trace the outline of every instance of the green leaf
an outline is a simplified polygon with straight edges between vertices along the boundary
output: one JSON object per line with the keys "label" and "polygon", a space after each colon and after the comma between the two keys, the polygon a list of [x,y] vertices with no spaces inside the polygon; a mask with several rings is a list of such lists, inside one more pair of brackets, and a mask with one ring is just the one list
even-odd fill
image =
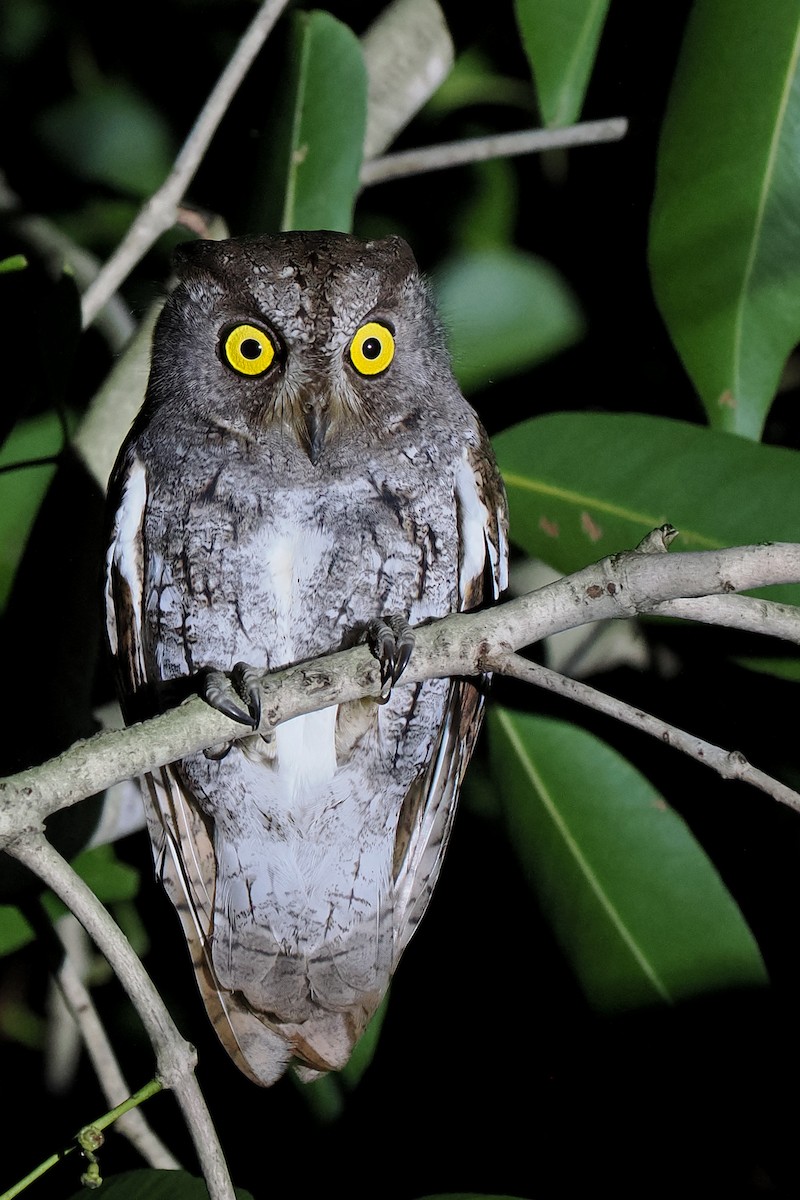
{"label": "green leaf", "polygon": [[325,1075],[309,1084],[299,1084],[304,1099],[320,1121],[329,1123],[338,1118],[344,1111],[346,1093],[354,1091],[371,1062],[377,1049],[383,1023],[389,1003],[389,992],[387,992],[355,1047],[349,1061],[342,1070]]}
{"label": "green leaf", "polygon": [[800,682],[800,660],[786,658],[750,656],[732,656],[732,661],[745,669],[761,674],[766,674],[774,677],[793,682]]}
{"label": "green leaf", "polygon": [[746,0],[705,0],[692,6],[662,132],[650,237],[650,261],[655,295],[676,348],[703,401],[712,424],[754,439],[759,437],[787,356],[800,338],[800,75],[800,0],[774,0],[763,6]]}
{"label": "green leaf", "polygon": [[354,1048],[352,1055],[340,1075],[348,1090],[352,1091],[356,1088],[373,1059],[378,1045],[382,1028],[389,1002],[389,992],[387,991],[377,1009],[371,1018],[364,1032]]}
{"label": "green leaf", "polygon": [[[101,1190],[102,1197],[112,1200],[208,1200],[209,1192],[204,1181],[180,1170],[139,1169],[104,1178]],[[251,1193],[241,1188],[235,1188],[236,1200],[253,1200]],[[84,1188],[73,1194],[70,1200],[86,1200],[87,1190]]]}
{"label": "green leaf", "polygon": [[580,115],[610,0],[515,0],[516,19],[533,75],[542,118],[545,125],[558,127],[574,123]]}
{"label": "green leaf", "polygon": [[161,184],[169,173],[173,159],[172,139],[162,116],[150,103],[127,85],[117,82],[106,82],[85,93],[61,102],[39,117],[37,129],[49,152],[68,169],[83,178],[107,185],[124,193],[140,198],[149,197]]}
{"label": "green leaf", "polygon": [[[32,466],[0,473],[0,608],[5,606],[15,574],[36,515],[55,471],[55,464]],[[17,424],[0,450],[0,466],[46,458],[58,454],[62,447],[63,435],[61,423],[53,411]]]}
{"label": "green leaf", "polygon": [[759,950],[735,902],[682,819],[670,809],[656,790],[618,753],[589,733],[566,723],[495,709],[490,716],[490,754],[502,789],[511,841],[590,1003],[602,1011],[619,1011],[654,1003],[672,1003],[714,990],[765,985],[767,976]]}
{"label": "green leaf", "polygon": [[[84,851],[72,860],[71,866],[90,887],[100,901],[107,906],[132,899],[138,894],[139,874],[134,868],[118,860],[112,846],[104,845]],[[34,932],[22,913],[14,905],[0,905],[0,957],[13,952],[32,940]],[[50,919],[54,920],[68,911],[62,901],[49,891],[42,893],[42,903]]]}
{"label": "green leaf", "polygon": [[441,314],[447,328],[455,373],[463,389],[469,392],[499,378],[517,373],[553,355],[579,339],[583,331],[583,322],[576,301],[556,270],[542,260],[516,249],[498,247],[461,253],[442,264],[433,280]]}
{"label": "green leaf", "polygon": [[503,76],[496,74],[489,59],[476,47],[470,47],[457,57],[450,72],[428,102],[424,110],[426,115],[438,118],[468,106],[494,104],[521,108],[529,117],[533,99],[530,85],[512,76]]}
{"label": "green leaf", "polygon": [[288,98],[268,144],[267,178],[258,190],[263,202],[254,222],[261,228],[279,227],[286,230],[311,229],[351,230],[357,193],[366,123],[367,79],[360,43],[351,30],[325,11],[294,12],[287,61],[287,77],[280,92]]}
{"label": "green leaf", "polygon": [[[800,452],[749,442],[733,435],[669,419],[636,414],[559,413],[536,418],[507,429],[494,438],[494,446],[509,495],[512,539],[530,554],[567,573],[610,553],[634,548],[646,533],[668,521],[681,532],[674,549],[705,549],[770,541],[800,541]],[[769,588],[769,598],[800,604],[800,587]]]}
{"label": "green leaf", "polygon": [[[107,906],[123,901],[132,899],[138,894],[139,882],[139,874],[136,869],[118,859],[112,845],[106,844],[82,851],[71,862],[71,866],[91,889],[99,900]],[[61,902],[46,894],[45,899],[54,914],[67,910]]]}
{"label": "green leaf", "polygon": [[15,254],[0,260],[0,274],[5,273],[18,271],[26,268],[28,264],[27,258],[22,254]]}
{"label": "green leaf", "polygon": [[472,188],[461,207],[456,211],[452,225],[453,243],[470,251],[481,251],[497,247],[509,247],[513,244],[518,205],[518,177],[510,161],[501,158],[473,164],[470,172]]}
{"label": "green leaf", "polygon": [[30,942],[34,936],[33,930],[18,908],[12,905],[0,905],[0,957],[10,954],[14,952]]}

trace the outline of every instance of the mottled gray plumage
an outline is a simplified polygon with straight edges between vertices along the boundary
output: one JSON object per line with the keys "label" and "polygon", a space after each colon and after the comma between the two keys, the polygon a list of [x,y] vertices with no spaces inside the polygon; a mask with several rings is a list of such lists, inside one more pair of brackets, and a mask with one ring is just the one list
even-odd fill
{"label": "mottled gray plumage", "polygon": [[[157,323],[146,402],[119,456],[112,483],[114,530],[108,556],[108,626],[129,721],[167,704],[185,679],[212,667],[228,672],[241,660],[263,671],[353,645],[373,619],[397,615],[413,625],[496,598],[506,581],[506,500],[486,435],[454,381],[440,327],[410,251],[399,237],[364,243],[346,235],[316,232],[190,244],[177,253],[178,282]],[[399,679],[383,706],[370,699],[326,709],[238,742],[220,758],[196,754],[142,780],[157,867],[180,914],[206,1005],[225,1047],[253,1080],[269,1085],[293,1062],[303,1078],[342,1066],[380,999],[436,882],[463,775],[479,728],[483,699],[481,682],[442,679],[411,686]]]}

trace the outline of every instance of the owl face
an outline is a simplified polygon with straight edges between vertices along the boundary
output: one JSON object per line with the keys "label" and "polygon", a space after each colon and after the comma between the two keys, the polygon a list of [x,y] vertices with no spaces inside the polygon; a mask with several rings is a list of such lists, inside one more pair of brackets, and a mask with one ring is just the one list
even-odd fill
{"label": "owl face", "polygon": [[369,243],[338,233],[289,233],[269,238],[244,238],[225,243],[197,242],[179,249],[176,259],[180,282],[165,306],[156,335],[159,350],[150,387],[151,403],[164,396],[174,420],[177,408],[211,422],[243,429],[255,437],[278,424],[295,437],[313,465],[322,458],[326,445],[343,427],[386,426],[397,399],[429,386],[433,395],[452,383],[448,357],[429,296],[408,245],[396,236]]}

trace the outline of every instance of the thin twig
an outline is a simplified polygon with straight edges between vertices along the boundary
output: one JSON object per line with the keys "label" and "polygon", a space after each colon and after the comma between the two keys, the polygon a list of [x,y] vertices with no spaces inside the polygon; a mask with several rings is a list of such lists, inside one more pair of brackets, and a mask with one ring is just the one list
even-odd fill
{"label": "thin twig", "polygon": [[84,295],[82,306],[84,327],[88,326],[135,266],[153,245],[160,235],[175,224],[177,210],[233,97],[270,32],[289,0],[264,0],[208,98],[176,159],[167,180],[143,206],[123,240]]}
{"label": "thin twig", "polygon": [[[95,1008],[89,992],[74,967],[68,952],[57,973],[56,979],[69,1012],[78,1028],[107,1102],[111,1108],[118,1107],[130,1094],[130,1089],[123,1075],[113,1048]],[[180,1164],[149,1125],[142,1111],[138,1107],[120,1115],[117,1126],[151,1167],[169,1170],[180,1169]],[[67,951],[69,950],[59,921],[56,930]]]}
{"label": "thin twig", "polygon": [[491,667],[499,673],[510,676],[568,698],[640,730],[677,749],[716,771],[724,778],[743,781],[759,789],[786,806],[800,812],[800,794],[750,764],[740,752],[725,750],[618,699],[607,695],[582,682],[569,678],[515,654],[501,654],[491,660]]}
{"label": "thin twig", "polygon": [[174,1092],[190,1132],[212,1200],[234,1200],[234,1192],[222,1151],[203,1096],[194,1074],[196,1055],[193,1047],[183,1039],[147,973],[121,931],[88,886],[50,844],[41,831],[30,828],[7,844],[5,849],[47,883],[79,920],[108,961],[137,1010],[156,1053],[158,1076],[163,1085]]}
{"label": "thin twig", "polygon": [[647,614],[700,622],[771,636],[800,644],[800,610],[795,606],[744,596],[707,596],[665,601],[646,610]]}
{"label": "thin twig", "polygon": [[540,129],[516,131],[511,133],[486,136],[435,145],[377,157],[363,163],[359,181],[365,187],[402,177],[502,157],[509,157],[555,149],[617,141],[624,137],[629,126],[626,118],[610,118],[603,120],[582,123],[559,129]]}
{"label": "thin twig", "polygon": [[0,1196],[0,1200],[13,1200],[29,1186],[66,1157],[81,1148],[89,1132],[93,1135],[92,1139],[95,1145],[102,1142],[102,1131],[116,1121],[121,1121],[136,1110],[137,1106],[161,1090],[162,1085],[159,1080],[152,1080],[132,1096],[128,1097],[114,1109],[81,1129],[70,1144],[58,1152],[50,1156]]}

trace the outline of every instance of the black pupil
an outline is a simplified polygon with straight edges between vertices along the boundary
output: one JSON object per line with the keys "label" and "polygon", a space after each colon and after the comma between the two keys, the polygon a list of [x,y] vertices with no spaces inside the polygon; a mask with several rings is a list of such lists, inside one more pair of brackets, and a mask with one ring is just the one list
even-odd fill
{"label": "black pupil", "polygon": [[381,352],[382,347],[379,338],[375,337],[369,337],[364,342],[362,346],[362,353],[365,358],[371,360],[377,359]]}
{"label": "black pupil", "polygon": [[244,359],[255,360],[262,354],[262,345],[254,338],[245,338],[240,345],[240,353]]}

